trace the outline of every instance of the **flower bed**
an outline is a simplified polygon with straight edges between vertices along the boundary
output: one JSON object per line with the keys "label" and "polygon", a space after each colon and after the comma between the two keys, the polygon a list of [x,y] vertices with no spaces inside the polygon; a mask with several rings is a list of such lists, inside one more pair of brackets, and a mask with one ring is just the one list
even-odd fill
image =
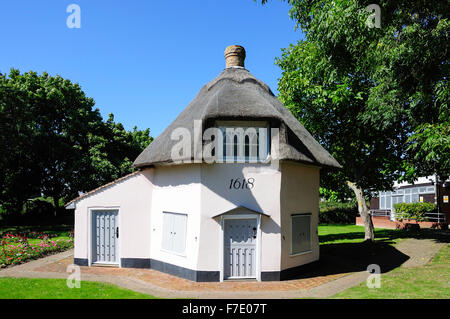
{"label": "flower bed", "polygon": [[7,234],[3,236],[0,240],[0,246],[17,243],[25,243],[27,242],[27,238],[24,236],[16,234],[15,235],[8,233]]}
{"label": "flower bed", "polygon": [[[27,260],[40,258],[52,253],[64,251],[73,247],[73,237],[69,237],[69,239],[64,239],[52,240],[49,235],[40,233],[32,232],[29,237],[22,235],[13,235],[8,233],[1,238],[0,243],[0,268],[2,268],[10,265],[19,264]],[[38,243],[29,243],[27,238],[37,238],[42,240]]]}

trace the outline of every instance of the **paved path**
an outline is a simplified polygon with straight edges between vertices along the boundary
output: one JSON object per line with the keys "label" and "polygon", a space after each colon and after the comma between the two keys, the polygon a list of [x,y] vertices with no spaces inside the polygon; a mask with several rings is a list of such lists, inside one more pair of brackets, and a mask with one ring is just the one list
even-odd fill
{"label": "paved path", "polygon": [[430,239],[426,240],[422,239],[411,239],[406,240],[402,241],[396,245],[396,248],[402,252],[410,257],[402,266],[407,268],[412,267],[422,266],[426,264],[434,257],[437,252],[445,244],[435,242],[435,241]]}
{"label": "paved path", "polygon": [[[324,298],[329,297],[365,281],[369,275],[367,271],[321,276],[303,279],[278,282],[249,282],[195,283],[149,269],[114,268],[108,267],[81,267],[81,279],[84,280],[110,283],[125,288],[163,298],[233,298],[243,299],[250,298],[254,299],[263,298]],[[66,266],[73,262],[73,249],[65,252],[53,255],[23,264],[0,270],[0,277],[58,278],[67,278]],[[400,242],[395,248],[410,258],[400,267],[412,267],[421,266],[429,262],[434,255],[446,244],[429,239],[407,239]]]}

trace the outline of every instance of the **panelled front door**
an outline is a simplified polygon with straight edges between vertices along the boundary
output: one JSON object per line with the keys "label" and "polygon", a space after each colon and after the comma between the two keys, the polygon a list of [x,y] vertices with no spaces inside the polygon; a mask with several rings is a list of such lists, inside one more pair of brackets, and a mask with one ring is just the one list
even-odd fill
{"label": "panelled front door", "polygon": [[96,210],[92,212],[92,227],[93,231],[92,235],[93,249],[93,263],[112,264],[118,264],[118,239],[119,233],[118,214],[118,210]]}
{"label": "panelled front door", "polygon": [[256,253],[257,231],[257,219],[224,219],[224,279],[245,278],[256,278]]}

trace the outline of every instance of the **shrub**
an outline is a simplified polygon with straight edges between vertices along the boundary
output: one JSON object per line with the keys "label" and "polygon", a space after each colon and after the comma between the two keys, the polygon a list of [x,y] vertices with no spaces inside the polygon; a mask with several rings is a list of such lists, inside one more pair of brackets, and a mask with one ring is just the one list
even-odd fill
{"label": "shrub", "polygon": [[2,268],[10,265],[19,264],[27,260],[40,258],[51,253],[59,252],[64,251],[68,249],[73,247],[73,239],[71,238],[67,240],[65,239],[60,239],[55,241],[48,239],[43,240],[39,243],[33,244],[28,243],[28,241],[16,243],[6,243],[0,246],[0,268]]}
{"label": "shrub", "polygon": [[3,243],[11,243],[26,242],[28,238],[29,239],[39,239],[43,240],[50,239],[57,236],[57,234],[51,233],[46,233],[34,231],[21,231],[23,232],[18,232],[14,234],[9,232],[5,234],[4,234],[0,232],[0,244]]}
{"label": "shrub", "polygon": [[27,242],[27,238],[24,236],[16,234],[12,234],[8,233],[6,235],[2,235],[2,237],[0,240],[0,245],[4,245],[18,243],[25,243]]}
{"label": "shrub", "polygon": [[404,219],[420,221],[426,221],[426,213],[431,213],[435,211],[437,207],[434,203],[423,203],[417,202],[419,203],[400,203],[394,204],[394,208],[396,216],[400,220]]}
{"label": "shrub", "polygon": [[358,215],[356,203],[352,202],[320,202],[319,207],[320,207],[319,216],[319,223],[324,224],[355,224],[355,219]]}

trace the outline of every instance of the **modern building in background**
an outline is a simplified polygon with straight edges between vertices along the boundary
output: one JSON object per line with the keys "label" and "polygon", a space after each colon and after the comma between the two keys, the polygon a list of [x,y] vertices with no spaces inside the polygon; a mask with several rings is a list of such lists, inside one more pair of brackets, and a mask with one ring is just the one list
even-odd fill
{"label": "modern building in background", "polygon": [[[370,209],[375,227],[381,227],[392,226],[393,229],[397,224],[387,222],[386,219],[394,222],[397,220],[395,212],[394,205],[398,203],[408,203],[427,202],[437,204],[439,209],[434,213],[427,214],[426,218],[426,222],[420,223],[426,227],[432,227],[438,224],[446,224],[450,219],[450,180],[444,181],[439,181],[439,188],[436,183],[436,176],[419,177],[413,184],[406,182],[394,183],[392,191],[381,191],[377,193],[377,196],[373,197],[370,202]],[[361,220],[357,217],[357,224],[361,224]]]}

